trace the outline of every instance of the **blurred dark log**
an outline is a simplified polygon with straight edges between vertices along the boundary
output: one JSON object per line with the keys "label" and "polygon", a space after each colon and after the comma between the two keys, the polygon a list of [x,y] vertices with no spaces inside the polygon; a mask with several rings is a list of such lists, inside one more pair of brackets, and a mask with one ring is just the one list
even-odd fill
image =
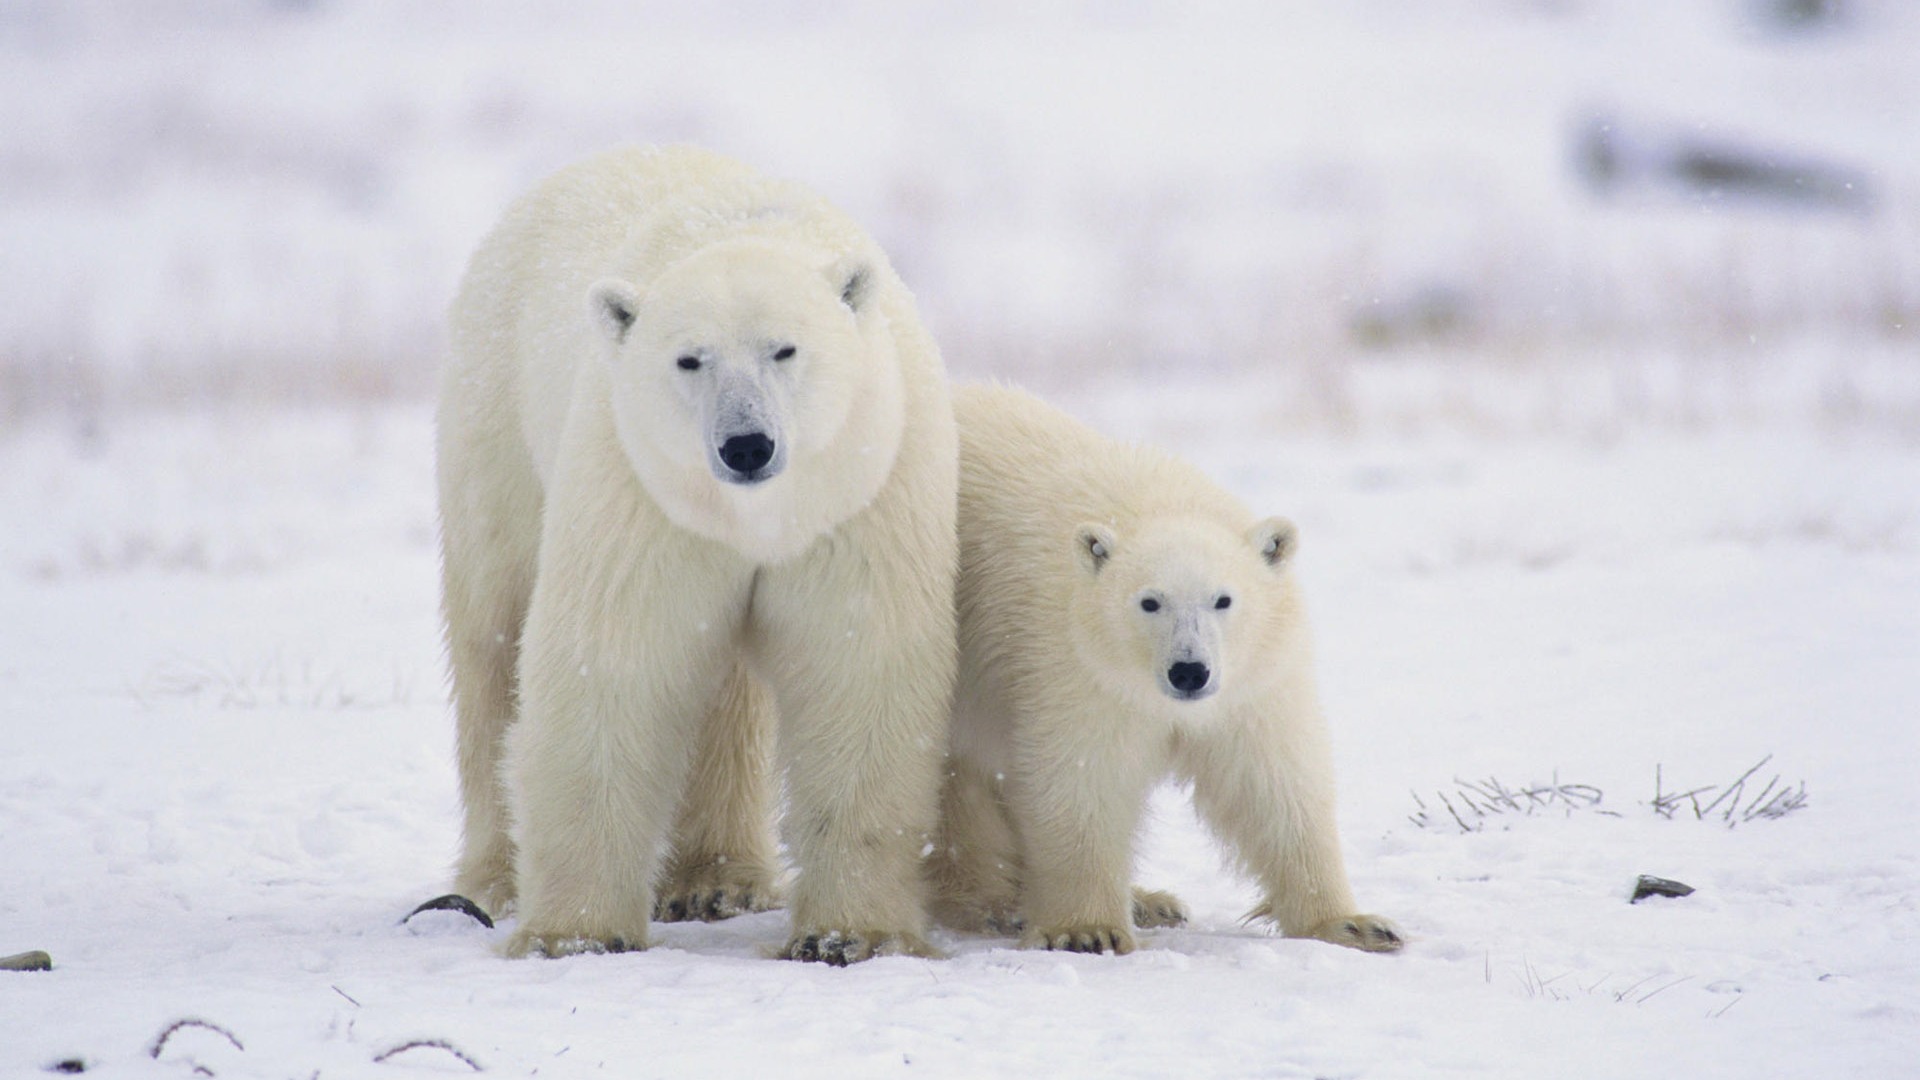
{"label": "blurred dark log", "polygon": [[1744,146],[1704,136],[1634,137],[1611,120],[1597,117],[1585,122],[1576,138],[1575,161],[1577,171],[1597,195],[1636,190],[1664,191],[1703,200],[1740,199],[1860,213],[1872,210],[1872,194],[1866,173],[1856,168],[1764,147]]}

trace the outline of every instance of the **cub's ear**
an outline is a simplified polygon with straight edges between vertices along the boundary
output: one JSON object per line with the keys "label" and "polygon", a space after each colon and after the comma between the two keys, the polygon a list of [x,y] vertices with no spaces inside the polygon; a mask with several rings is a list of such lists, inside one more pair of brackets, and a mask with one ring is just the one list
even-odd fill
{"label": "cub's ear", "polygon": [[638,304],[638,293],[631,284],[617,279],[605,279],[595,283],[589,290],[588,305],[594,324],[604,337],[616,346],[623,343],[633,324]]}
{"label": "cub's ear", "polygon": [[1277,569],[1287,564],[1297,549],[1298,541],[1297,529],[1292,522],[1283,517],[1271,517],[1256,524],[1247,536],[1262,558],[1268,565]]}
{"label": "cub's ear", "polygon": [[1087,572],[1097,574],[1111,557],[1114,551],[1114,537],[1110,530],[1100,524],[1088,523],[1078,527],[1075,532],[1075,551],[1080,564]]}
{"label": "cub's ear", "polygon": [[835,261],[827,270],[831,286],[837,291],[841,302],[851,311],[858,314],[863,312],[871,294],[873,282],[873,271],[866,261],[855,257]]}

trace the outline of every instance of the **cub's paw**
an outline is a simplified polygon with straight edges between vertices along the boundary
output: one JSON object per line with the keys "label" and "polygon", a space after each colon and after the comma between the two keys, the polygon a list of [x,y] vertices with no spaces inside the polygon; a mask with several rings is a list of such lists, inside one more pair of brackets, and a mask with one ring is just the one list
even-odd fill
{"label": "cub's paw", "polygon": [[1119,926],[1084,924],[1072,926],[1029,928],[1022,937],[1022,947],[1062,951],[1124,955],[1134,951],[1135,942],[1130,930]]}
{"label": "cub's paw", "polygon": [[1396,952],[1403,948],[1406,940],[1404,934],[1389,920],[1375,915],[1355,914],[1325,920],[1300,936],[1312,938],[1364,951],[1381,953]]}
{"label": "cub's paw", "polygon": [[510,958],[536,957],[559,958],[582,954],[617,953],[644,950],[648,944],[645,935],[588,935],[562,932],[546,933],[523,928],[511,935],[503,951]]}
{"label": "cub's paw", "polygon": [[1147,890],[1137,886],[1132,889],[1131,915],[1134,926],[1141,929],[1185,926],[1189,918],[1187,910],[1177,895],[1165,891]]}
{"label": "cub's paw", "polygon": [[809,962],[819,962],[838,967],[843,967],[878,956],[905,955],[927,958],[945,958],[943,954],[918,934],[899,931],[813,929],[796,933],[778,954],[778,958]]}
{"label": "cub's paw", "polygon": [[711,922],[774,909],[780,905],[780,900],[772,872],[757,864],[716,859],[688,867],[676,867],[670,870],[656,895],[653,919],[662,922],[703,921]]}

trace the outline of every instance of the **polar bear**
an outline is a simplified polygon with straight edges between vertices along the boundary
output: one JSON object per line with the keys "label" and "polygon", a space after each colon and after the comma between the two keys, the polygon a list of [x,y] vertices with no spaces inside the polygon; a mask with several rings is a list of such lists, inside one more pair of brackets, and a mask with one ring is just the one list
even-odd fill
{"label": "polar bear", "polygon": [[938,918],[956,928],[988,931],[1023,925],[1025,945],[1124,954],[1135,945],[1130,925],[1178,925],[1185,912],[1172,895],[1129,890],[1133,842],[1149,790],[1169,773],[1190,784],[1198,811],[1265,893],[1253,916],[1274,920],[1283,932],[1373,951],[1397,951],[1404,939],[1387,919],[1356,913],[1337,841],[1329,745],[1314,686],[1305,615],[1289,567],[1297,533],[1283,518],[1261,520],[1187,464],[1152,449],[1115,443],[1020,390],[968,385],[953,394],[961,432],[960,667],[940,831],[927,864]]}
{"label": "polar bear", "polygon": [[466,835],[455,887],[492,907],[518,910],[510,955],[645,948],[650,916],[715,918],[770,905],[777,874],[770,769],[775,747],[785,771],[787,844],[796,864],[786,957],[846,964],[879,952],[924,950],[920,856],[934,822],[955,656],[956,436],[943,365],[907,291],[871,238],[817,195],[707,152],[678,148],[615,150],[560,171],[512,206],[473,256],[451,311],[453,357],[441,380],[437,448],[445,615],[456,708]]}

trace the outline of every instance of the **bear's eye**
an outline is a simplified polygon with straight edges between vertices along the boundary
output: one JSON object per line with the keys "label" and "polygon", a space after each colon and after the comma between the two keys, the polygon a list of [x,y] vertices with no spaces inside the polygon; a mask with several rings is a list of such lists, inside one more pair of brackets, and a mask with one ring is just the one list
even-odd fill
{"label": "bear's eye", "polygon": [[1230,608],[1232,604],[1232,597],[1223,595],[1215,601],[1214,608],[1217,610],[1224,610]]}
{"label": "bear's eye", "polygon": [[681,370],[688,371],[696,371],[700,369],[702,365],[698,357],[691,355],[683,355],[676,360],[677,365]]}
{"label": "bear's eye", "polygon": [[784,361],[793,357],[796,352],[796,348],[790,344],[782,347],[773,354],[773,360],[778,361]]}
{"label": "bear's eye", "polygon": [[1140,605],[1141,610],[1148,613],[1157,612],[1161,606],[1159,601],[1153,598],[1149,597],[1141,600]]}

